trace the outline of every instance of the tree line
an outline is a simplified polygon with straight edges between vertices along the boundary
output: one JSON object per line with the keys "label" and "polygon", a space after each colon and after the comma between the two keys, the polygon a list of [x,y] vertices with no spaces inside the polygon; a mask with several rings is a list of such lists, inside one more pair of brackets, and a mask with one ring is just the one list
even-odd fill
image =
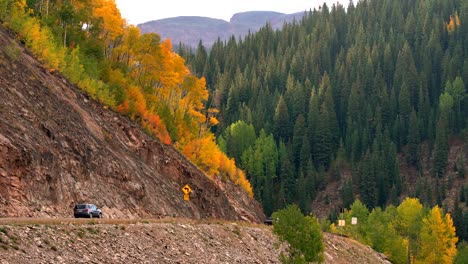
{"label": "tree line", "polygon": [[[449,213],[444,214],[439,206],[435,206],[431,208],[423,206],[417,198],[407,198],[397,206],[391,205],[384,209],[377,207],[370,211],[360,200],[357,200],[351,205],[349,210],[345,209],[339,218],[345,221],[345,225],[338,226],[334,223],[331,224],[330,231],[351,237],[365,244],[369,245],[377,251],[385,254],[392,263],[453,263],[454,259],[457,254],[457,250],[456,243],[458,242],[452,217]],[[352,218],[355,218],[355,223],[350,222]]]}

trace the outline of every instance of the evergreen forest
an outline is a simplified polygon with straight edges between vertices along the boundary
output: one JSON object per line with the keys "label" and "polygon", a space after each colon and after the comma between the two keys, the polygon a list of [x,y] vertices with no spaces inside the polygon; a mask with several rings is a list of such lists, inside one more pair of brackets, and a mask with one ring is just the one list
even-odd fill
{"label": "evergreen forest", "polygon": [[[338,4],[330,7],[325,4],[318,10],[310,10],[301,21],[285,24],[281,30],[273,30],[268,23],[259,32],[249,34],[243,38],[232,37],[227,41],[218,41],[211,47],[205,47],[201,41],[195,50],[179,45],[178,52],[184,58],[194,74],[205,77],[210,94],[208,105],[219,110],[217,126],[212,128],[221,149],[244,170],[253,188],[254,197],[262,203],[267,215],[292,203],[298,204],[303,212],[313,212],[312,203],[328,184],[338,181],[341,201],[333,201],[335,210],[329,215],[333,220],[342,208],[348,208],[357,196],[367,208],[397,206],[406,196],[418,197],[426,207],[438,205],[446,211],[453,211],[458,237],[467,239],[466,227],[468,219],[465,204],[468,186],[466,182],[468,106],[468,2],[459,0],[359,0],[345,6]],[[458,147],[459,151],[449,157],[450,150]],[[449,200],[448,192],[456,192]]]}

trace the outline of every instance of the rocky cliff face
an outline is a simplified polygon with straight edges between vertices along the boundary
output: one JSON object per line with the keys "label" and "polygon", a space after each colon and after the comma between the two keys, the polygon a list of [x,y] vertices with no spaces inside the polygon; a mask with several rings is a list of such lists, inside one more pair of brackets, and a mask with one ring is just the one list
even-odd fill
{"label": "rocky cliff face", "polygon": [[[50,72],[43,67],[8,35],[4,28],[0,27],[0,216],[71,216],[74,202],[90,202],[102,207],[105,217],[158,217],[217,218],[235,220],[262,221],[264,217],[261,207],[242,190],[232,184],[210,179],[171,146],[166,146],[146,134],[128,119],[107,109],[78,90],[59,74]],[[181,189],[187,183],[192,189],[189,201],[184,201]]]}

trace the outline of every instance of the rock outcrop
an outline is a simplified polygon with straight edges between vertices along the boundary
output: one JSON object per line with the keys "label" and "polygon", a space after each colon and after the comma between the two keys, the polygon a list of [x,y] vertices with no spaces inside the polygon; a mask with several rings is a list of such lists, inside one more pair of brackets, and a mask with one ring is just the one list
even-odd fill
{"label": "rock outcrop", "polygon": [[[102,207],[105,217],[118,218],[152,217],[215,218],[256,222],[263,221],[264,216],[260,205],[240,188],[229,182],[210,179],[187,159],[171,146],[165,145],[142,131],[135,123],[97,103],[56,72],[50,72],[39,63],[0,26],[0,216],[29,216],[68,217],[72,215],[72,206],[78,202],[90,202]],[[187,183],[192,189],[189,201],[184,201],[181,189]]]}

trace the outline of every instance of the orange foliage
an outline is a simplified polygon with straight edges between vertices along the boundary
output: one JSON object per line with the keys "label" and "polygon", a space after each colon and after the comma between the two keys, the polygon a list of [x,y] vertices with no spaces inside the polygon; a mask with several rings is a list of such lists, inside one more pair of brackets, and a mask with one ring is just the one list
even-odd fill
{"label": "orange foliage", "polygon": [[219,166],[220,162],[219,155],[216,155],[219,150],[214,140],[214,135],[208,134],[202,138],[198,138],[184,145],[182,151],[186,155],[198,166],[205,171],[208,175],[212,177],[216,176],[219,172]]}
{"label": "orange foliage", "polygon": [[250,183],[247,179],[243,170],[238,169],[237,172],[237,178],[235,182],[237,184],[242,187],[247,192],[250,197],[253,197],[253,191]]}
{"label": "orange foliage", "polygon": [[212,126],[216,126],[219,122],[215,117],[211,116],[209,120],[210,121],[210,125]]}
{"label": "orange foliage", "polygon": [[452,32],[456,29],[454,28],[460,26],[461,23],[457,13],[456,12],[454,16],[451,15],[450,17],[450,21],[447,23],[446,27],[448,32]]}
{"label": "orange foliage", "polygon": [[117,111],[121,113],[125,113],[125,114],[129,113],[130,107],[130,105],[129,100],[125,100],[122,104],[117,107]]}
{"label": "orange foliage", "polygon": [[[144,96],[140,88],[133,86],[126,90],[127,99],[121,105],[117,107],[117,111],[129,114],[132,119],[136,118],[141,123],[142,127],[146,128],[149,132],[154,134],[159,140],[165,144],[170,144],[171,140],[170,136],[165,125],[157,114],[149,112]],[[135,106],[132,108],[132,104]]]}
{"label": "orange foliage", "polygon": [[148,124],[147,126],[151,132],[155,134],[160,141],[165,144],[168,145],[171,143],[171,139],[169,134],[165,125],[157,114],[151,114],[148,118]]}
{"label": "orange foliage", "polygon": [[246,178],[244,171],[241,170],[236,167],[234,159],[231,159],[227,157],[224,153],[220,153],[221,157],[221,166],[220,170],[228,175],[230,180],[236,184],[242,187],[248,193],[250,197],[253,197],[253,193],[252,188],[250,183]]}
{"label": "orange foliage", "polygon": [[226,154],[220,151],[214,140],[214,136],[212,134],[208,134],[205,138],[199,139],[186,143],[183,147],[182,152],[191,160],[211,177],[214,177],[220,174],[228,176],[231,181],[240,186],[247,192],[250,197],[253,197],[253,193],[251,185],[247,179],[244,172],[236,167],[234,159],[228,158]]}
{"label": "orange foliage", "polygon": [[103,30],[100,37],[108,41],[112,41],[114,40],[123,33],[125,21],[122,18],[119,10],[116,5],[115,0],[94,0],[89,2],[94,6],[93,12],[93,16],[101,20],[102,22],[102,26]]}

